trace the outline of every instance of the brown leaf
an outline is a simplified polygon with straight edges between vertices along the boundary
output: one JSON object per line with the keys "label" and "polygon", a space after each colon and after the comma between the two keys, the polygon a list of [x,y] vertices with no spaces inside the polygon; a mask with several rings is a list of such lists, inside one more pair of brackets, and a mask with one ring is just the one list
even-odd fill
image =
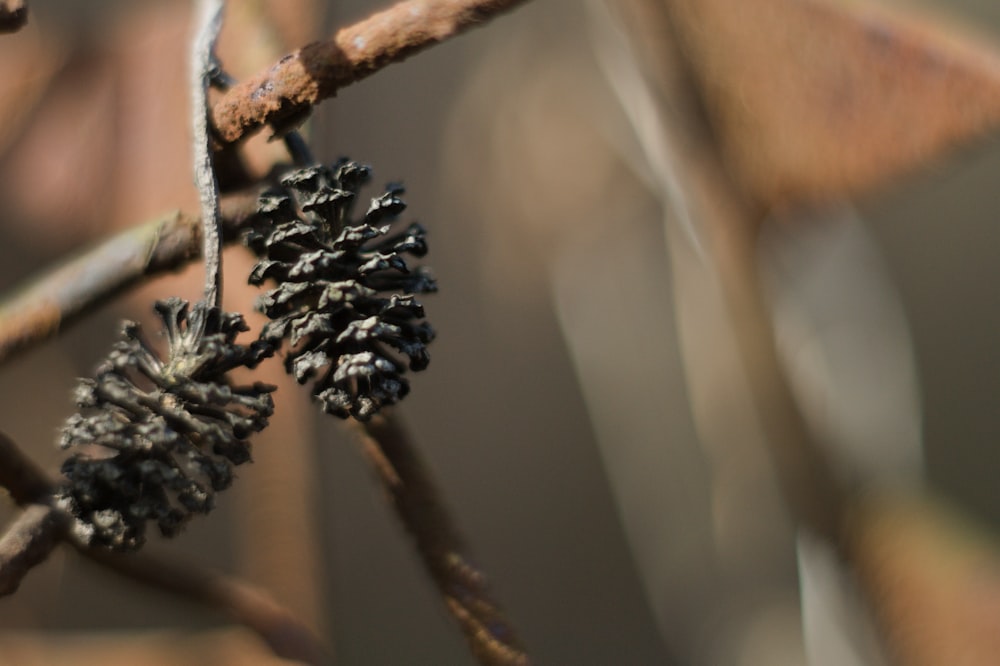
{"label": "brown leaf", "polygon": [[666,0],[670,16],[728,166],[745,191],[764,206],[775,207],[826,200],[860,192],[932,159],[953,146],[1000,125],[1000,53],[947,30],[931,20],[906,13],[828,0],[751,0],[735,3],[724,0]]}

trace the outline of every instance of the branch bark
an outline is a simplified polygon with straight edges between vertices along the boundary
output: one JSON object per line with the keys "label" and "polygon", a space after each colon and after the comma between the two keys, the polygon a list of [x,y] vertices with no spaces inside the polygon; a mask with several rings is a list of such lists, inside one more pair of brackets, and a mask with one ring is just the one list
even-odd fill
{"label": "branch bark", "polygon": [[213,72],[216,68],[214,50],[222,25],[224,0],[197,0],[195,4],[198,16],[197,21],[198,27],[192,47],[191,68],[191,92],[193,151],[195,157],[194,172],[195,182],[199,192],[202,220],[202,255],[205,261],[205,301],[217,308],[221,306],[222,290],[222,268],[221,264],[222,240],[219,225],[220,212],[219,195],[219,186],[212,159],[212,143],[208,115],[208,93]]}
{"label": "branch bark", "polygon": [[33,504],[26,509],[11,525],[0,540],[0,597],[7,596],[15,592],[28,572],[46,559],[63,538],[67,525],[66,517],[51,507],[39,504]]}
{"label": "branch bark", "polygon": [[356,424],[356,431],[365,454],[372,466],[379,481],[387,492],[400,519],[415,541],[418,553],[443,597],[446,607],[461,627],[476,658],[486,666],[529,666],[531,662],[512,627],[488,589],[485,576],[470,563],[464,541],[440,496],[433,478],[402,425],[383,414],[364,424]]}
{"label": "branch bark", "polygon": [[12,498],[18,505],[27,507],[14,521],[0,538],[0,597],[14,593],[30,570],[45,560],[63,538],[67,525],[65,517],[47,505],[52,489],[52,480],[16,443],[4,434],[0,432],[0,485],[8,490]]}
{"label": "branch bark", "polygon": [[342,29],[330,40],[309,44],[280,59],[277,63],[230,90],[213,106],[212,119],[219,139],[225,143],[235,143],[269,123],[279,135],[303,122],[313,106],[324,99],[334,96],[339,89],[364,78],[392,63],[400,61],[426,48],[460,34],[522,4],[526,0],[405,0],[352,26]]}
{"label": "branch bark", "polygon": [[[111,300],[146,277],[175,270],[200,256],[200,219],[180,212],[174,212],[133,229],[129,229],[81,253],[17,289],[0,304],[0,364],[46,340],[93,309]],[[247,225],[255,212],[256,196],[241,196],[228,202],[223,212],[223,233],[230,240],[235,239],[239,230]]]}

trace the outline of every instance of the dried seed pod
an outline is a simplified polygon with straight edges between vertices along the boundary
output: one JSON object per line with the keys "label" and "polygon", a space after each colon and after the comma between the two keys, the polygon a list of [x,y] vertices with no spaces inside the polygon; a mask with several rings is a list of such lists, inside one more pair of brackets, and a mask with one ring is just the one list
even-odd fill
{"label": "dried seed pod", "polygon": [[62,471],[67,480],[58,493],[57,504],[76,517],[75,531],[83,540],[121,550],[138,548],[145,540],[146,521],[155,520],[163,535],[174,536],[194,513],[207,513],[213,506],[215,493],[229,487],[233,478],[232,467],[250,460],[249,435],[264,429],[273,410],[272,386],[260,383],[234,387],[225,374],[236,367],[254,367],[274,350],[260,340],[248,346],[235,343],[236,336],[248,328],[241,315],[224,312],[201,301],[189,311],[187,302],[173,297],[156,303],[154,308],[163,321],[169,347],[165,361],[146,342],[137,323],[125,322],[122,337],[98,368],[94,379],[81,379],[74,396],[80,411],[69,418],[62,431],[61,447],[98,447],[92,451],[75,451],[63,464]]}
{"label": "dried seed pod", "polygon": [[404,209],[401,186],[390,185],[385,193],[371,200],[366,212],[356,220],[351,217],[360,188],[370,180],[370,168],[343,159],[331,167],[317,166],[298,170],[281,179],[282,188],[266,192],[259,201],[259,213],[264,222],[247,237],[247,245],[261,257],[250,276],[249,283],[258,285],[271,278],[278,284],[258,298],[258,308],[272,320],[263,328],[261,339],[276,346],[287,340],[286,368],[302,384],[314,378],[313,394],[329,414],[366,420],[384,406],[396,403],[410,391],[405,370],[422,371],[430,361],[426,346],[435,337],[414,294],[436,291],[436,283],[424,269],[409,270],[404,256],[422,257],[427,251],[424,228],[413,223],[400,233],[389,235],[390,225]]}

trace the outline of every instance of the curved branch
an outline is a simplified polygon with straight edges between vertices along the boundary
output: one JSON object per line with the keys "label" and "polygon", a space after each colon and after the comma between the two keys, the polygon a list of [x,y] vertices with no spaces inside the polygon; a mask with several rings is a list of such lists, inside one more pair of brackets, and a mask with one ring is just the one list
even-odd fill
{"label": "curved branch", "polygon": [[15,592],[28,572],[46,559],[64,537],[67,527],[67,517],[51,507],[39,504],[33,504],[23,511],[0,538],[0,597],[7,596]]}
{"label": "curved branch", "polygon": [[280,59],[277,63],[233,88],[213,106],[212,119],[219,139],[225,143],[235,143],[269,123],[279,135],[301,123],[315,104],[336,94],[337,90],[372,74],[389,64],[400,61],[426,48],[455,36],[523,3],[526,0],[405,0],[352,26],[342,29],[330,40],[310,44]]}
{"label": "curved branch", "polygon": [[27,573],[37,565],[44,561],[64,537],[68,523],[64,515],[46,505],[52,490],[52,480],[14,441],[0,432],[0,486],[8,490],[12,498],[18,505],[27,507],[6,530],[0,540],[0,598],[14,593]]}
{"label": "curved branch", "polygon": [[[22,352],[49,338],[94,308],[111,300],[145,277],[175,270],[200,256],[200,219],[180,212],[174,212],[135,228],[127,230],[81,253],[17,289],[0,304],[0,365]],[[231,240],[235,238],[239,229],[247,225],[255,213],[256,197],[240,197],[228,203],[223,212],[224,235]]]}
{"label": "curved branch", "polygon": [[[526,0],[407,0],[341,31],[330,41],[313,43],[287,56],[265,71],[226,92],[210,111],[219,139],[230,144],[269,123],[281,134],[285,134],[320,101],[335,94],[339,88],[359,80],[388,65],[467,30],[521,4]],[[122,233],[44,275],[0,304],[0,363],[50,337],[95,306],[108,301],[145,277],[175,269],[199,256],[200,220],[177,212]],[[223,209],[223,233],[231,237],[253,214],[255,201],[247,197]]]}
{"label": "curved branch", "polygon": [[7,488],[16,503],[28,506],[0,538],[0,597],[14,593],[28,572],[43,561],[65,539],[83,555],[118,574],[189,600],[219,609],[257,633],[277,656],[319,666],[330,662],[329,651],[301,622],[264,592],[247,583],[193,563],[162,559],[144,554],[120,554],[85,545],[67,535],[69,516],[45,504],[52,493],[55,482],[9,438],[0,432],[0,485]]}
{"label": "curved branch", "polygon": [[442,595],[448,610],[457,621],[466,637],[476,658],[485,666],[529,666],[531,662],[512,627],[488,589],[485,576],[470,562],[464,542],[437,490],[434,480],[404,428],[390,417],[381,415],[364,424],[354,423],[365,454],[392,501],[398,516],[415,541],[419,555]]}

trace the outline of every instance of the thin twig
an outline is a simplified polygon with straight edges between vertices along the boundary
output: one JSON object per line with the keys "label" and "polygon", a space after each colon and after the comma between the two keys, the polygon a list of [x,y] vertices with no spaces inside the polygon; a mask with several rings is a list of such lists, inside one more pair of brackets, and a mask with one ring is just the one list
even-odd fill
{"label": "thin twig", "polygon": [[203,231],[203,254],[205,266],[205,301],[218,308],[221,303],[222,282],[221,261],[222,241],[219,226],[220,213],[219,188],[212,161],[212,140],[208,122],[208,93],[214,73],[218,70],[214,53],[215,46],[222,24],[224,0],[196,0],[197,18],[197,30],[192,49],[191,68],[191,95],[195,164],[195,180],[200,196]]}
{"label": "thin twig", "polygon": [[279,135],[302,122],[315,104],[336,94],[339,89],[368,76],[389,64],[400,61],[428,47],[453,37],[525,2],[525,0],[407,0],[338,32],[331,40],[313,43],[285,56],[272,66],[233,88],[213,106],[212,119],[220,140],[232,144],[268,124],[274,127]]}
{"label": "thin twig", "polygon": [[49,506],[38,504],[32,504],[22,512],[8,528],[0,540],[0,598],[16,591],[26,574],[37,565],[43,562],[64,537],[68,523],[65,515]]}
{"label": "thin twig", "polygon": [[[333,40],[307,46],[230,91],[212,109],[213,120],[223,140],[233,142],[265,123],[277,123],[291,111],[307,109],[318,101],[334,94],[338,88],[366,77],[381,68],[487,20],[526,0],[409,0],[339,32]],[[200,255],[197,245],[199,220],[176,213],[139,228],[127,231],[42,276],[0,304],[0,364],[56,334],[84,313],[109,300],[147,276],[178,268]],[[254,205],[244,198],[231,216],[223,215],[223,223],[231,230],[250,219]]]}
{"label": "thin twig", "polygon": [[[176,270],[200,256],[201,235],[199,218],[175,211],[143,225],[120,233],[86,250],[14,290],[0,301],[0,365],[51,337],[97,307],[111,300],[147,277]],[[256,196],[241,196],[228,201],[223,210],[223,236],[231,241],[252,221],[256,206]]]}
{"label": "thin twig", "polygon": [[28,9],[25,0],[0,0],[0,33],[6,33],[15,32],[19,30],[27,24],[28,16]]}
{"label": "thin twig", "polygon": [[378,479],[390,496],[397,514],[415,541],[420,557],[440,591],[449,611],[458,622],[469,642],[473,653],[482,664],[494,666],[526,666],[531,663],[514,631],[488,590],[485,577],[468,559],[466,546],[436,487],[434,480],[404,428],[397,421],[383,415],[363,424],[356,424],[356,429],[365,454],[375,471]]}
{"label": "thin twig", "polygon": [[73,542],[76,549],[87,558],[117,574],[187,600],[213,607],[226,613],[258,634],[275,654],[282,658],[313,665],[332,664],[332,656],[322,642],[302,623],[264,591],[246,582],[188,561],[158,557],[145,553],[116,553],[97,548],[92,548]]}
{"label": "thin twig", "polygon": [[13,499],[18,505],[27,507],[14,521],[0,538],[0,597],[14,593],[27,573],[37,565],[44,561],[64,536],[68,523],[65,517],[47,504],[53,485],[52,479],[10,438],[0,432],[0,485],[7,489]]}
{"label": "thin twig", "polygon": [[85,556],[121,575],[192,601],[220,609],[260,635],[277,656],[310,664],[325,664],[330,662],[328,651],[316,637],[288,611],[262,591],[247,583],[190,562],[169,561],[146,554],[120,554],[85,545],[66,533],[69,517],[46,504],[55,487],[55,481],[20,449],[10,438],[0,433],[0,483],[18,504],[29,505],[0,538],[0,597],[13,593],[28,572],[43,561],[61,541],[66,540]]}

